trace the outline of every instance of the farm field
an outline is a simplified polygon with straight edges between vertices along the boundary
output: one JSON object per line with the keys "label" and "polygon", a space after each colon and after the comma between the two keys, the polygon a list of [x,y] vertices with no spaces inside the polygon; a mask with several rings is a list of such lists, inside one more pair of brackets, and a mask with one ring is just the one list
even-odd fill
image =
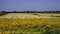
{"label": "farm field", "polygon": [[8,13],[8,14],[1,16],[0,17],[0,34],[60,34],[60,14],[56,13]]}

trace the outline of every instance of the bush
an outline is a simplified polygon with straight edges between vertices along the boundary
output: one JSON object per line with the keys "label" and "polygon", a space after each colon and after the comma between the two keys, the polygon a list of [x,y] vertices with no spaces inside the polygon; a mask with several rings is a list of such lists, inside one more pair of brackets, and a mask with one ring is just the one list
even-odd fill
{"label": "bush", "polygon": [[0,12],[0,16],[7,14],[7,12]]}

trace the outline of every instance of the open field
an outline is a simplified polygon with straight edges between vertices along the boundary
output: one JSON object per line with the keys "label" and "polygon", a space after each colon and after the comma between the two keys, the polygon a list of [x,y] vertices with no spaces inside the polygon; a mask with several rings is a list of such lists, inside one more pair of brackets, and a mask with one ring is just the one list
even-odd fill
{"label": "open field", "polygon": [[60,14],[54,13],[8,13],[8,14],[1,16],[0,17],[0,33],[2,34],[6,33],[4,34],[15,34],[13,33],[18,34],[60,34]]}
{"label": "open field", "polygon": [[23,18],[21,19],[26,18],[49,18],[60,17],[60,14],[56,14],[52,13],[51,14],[41,13],[10,13],[8,14],[0,17],[1,18]]}

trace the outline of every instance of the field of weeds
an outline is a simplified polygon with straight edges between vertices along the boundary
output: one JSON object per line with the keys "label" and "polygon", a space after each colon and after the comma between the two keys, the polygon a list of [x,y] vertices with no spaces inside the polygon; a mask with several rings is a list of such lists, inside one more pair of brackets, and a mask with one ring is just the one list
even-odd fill
{"label": "field of weeds", "polygon": [[47,14],[35,13],[28,13],[30,14],[26,13],[11,13],[1,16],[0,17],[0,34],[60,34],[60,14],[53,14],[55,13],[51,14]]}

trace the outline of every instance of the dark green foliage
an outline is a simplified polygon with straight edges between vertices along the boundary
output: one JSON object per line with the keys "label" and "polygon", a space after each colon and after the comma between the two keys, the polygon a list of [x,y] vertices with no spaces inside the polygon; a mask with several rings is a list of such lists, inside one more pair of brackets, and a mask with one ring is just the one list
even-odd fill
{"label": "dark green foliage", "polygon": [[0,11],[0,16],[7,14],[9,14],[7,12],[3,11],[1,13]]}
{"label": "dark green foliage", "polygon": [[60,11],[32,11],[26,10],[28,11],[9,11],[11,12],[7,11],[0,11],[3,13],[60,13]]}

